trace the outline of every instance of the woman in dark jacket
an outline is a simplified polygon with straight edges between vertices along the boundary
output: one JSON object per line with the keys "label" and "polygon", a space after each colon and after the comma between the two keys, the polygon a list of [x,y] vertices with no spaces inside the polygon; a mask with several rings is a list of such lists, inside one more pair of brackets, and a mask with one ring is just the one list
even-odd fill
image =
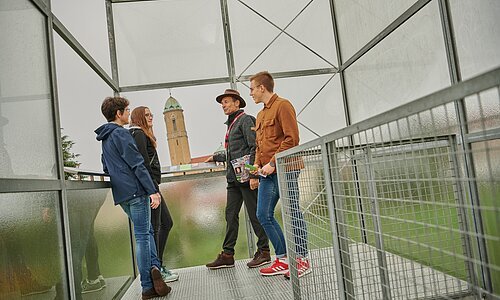
{"label": "woman in dark jacket", "polygon": [[[161,182],[161,169],[159,160],[156,149],[157,144],[153,131],[153,115],[148,107],[141,106],[134,109],[131,114],[131,121],[129,130],[134,138],[138,148],[144,159],[145,165],[155,184],[158,190]],[[161,202],[159,208],[151,210],[151,222],[153,226],[155,242],[157,247],[157,254],[162,266],[160,270],[165,282],[169,282],[177,280],[179,275],[167,269],[163,265],[163,255],[169,233],[173,225],[172,219],[161,192]]]}

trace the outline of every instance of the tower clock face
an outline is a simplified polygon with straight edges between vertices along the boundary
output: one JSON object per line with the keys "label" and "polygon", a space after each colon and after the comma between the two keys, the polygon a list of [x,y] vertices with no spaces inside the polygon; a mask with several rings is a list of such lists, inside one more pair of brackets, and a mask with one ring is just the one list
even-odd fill
{"label": "tower clock face", "polygon": [[177,117],[173,114],[169,117],[173,120],[177,119],[175,118]]}

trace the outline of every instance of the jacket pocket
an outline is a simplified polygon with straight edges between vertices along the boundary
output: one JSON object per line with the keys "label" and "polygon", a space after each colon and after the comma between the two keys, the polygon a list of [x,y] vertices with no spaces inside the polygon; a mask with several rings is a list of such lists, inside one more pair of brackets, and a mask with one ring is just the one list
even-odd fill
{"label": "jacket pocket", "polygon": [[276,131],[276,124],[275,119],[271,119],[269,120],[265,120],[262,125],[263,126],[263,130],[266,138],[272,138],[277,136]]}

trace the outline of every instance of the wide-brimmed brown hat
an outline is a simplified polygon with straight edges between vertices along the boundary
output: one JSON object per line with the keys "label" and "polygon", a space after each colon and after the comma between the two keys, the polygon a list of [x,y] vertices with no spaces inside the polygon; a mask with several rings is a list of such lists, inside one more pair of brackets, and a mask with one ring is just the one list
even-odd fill
{"label": "wide-brimmed brown hat", "polygon": [[239,92],[233,89],[226,89],[224,93],[216,97],[216,101],[221,104],[222,98],[229,96],[240,101],[240,105],[239,106],[240,108],[244,108],[246,105],[246,104],[245,100],[241,97]]}

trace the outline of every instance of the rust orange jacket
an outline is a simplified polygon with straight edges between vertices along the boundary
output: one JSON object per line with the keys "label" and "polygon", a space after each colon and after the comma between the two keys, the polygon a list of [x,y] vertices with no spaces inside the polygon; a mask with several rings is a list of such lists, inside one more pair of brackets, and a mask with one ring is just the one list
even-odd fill
{"label": "rust orange jacket", "polygon": [[257,145],[255,159],[255,163],[261,167],[273,160],[275,164],[275,154],[295,146],[299,144],[299,133],[295,110],[289,101],[274,94],[269,101],[258,114],[256,120],[256,141]]}

